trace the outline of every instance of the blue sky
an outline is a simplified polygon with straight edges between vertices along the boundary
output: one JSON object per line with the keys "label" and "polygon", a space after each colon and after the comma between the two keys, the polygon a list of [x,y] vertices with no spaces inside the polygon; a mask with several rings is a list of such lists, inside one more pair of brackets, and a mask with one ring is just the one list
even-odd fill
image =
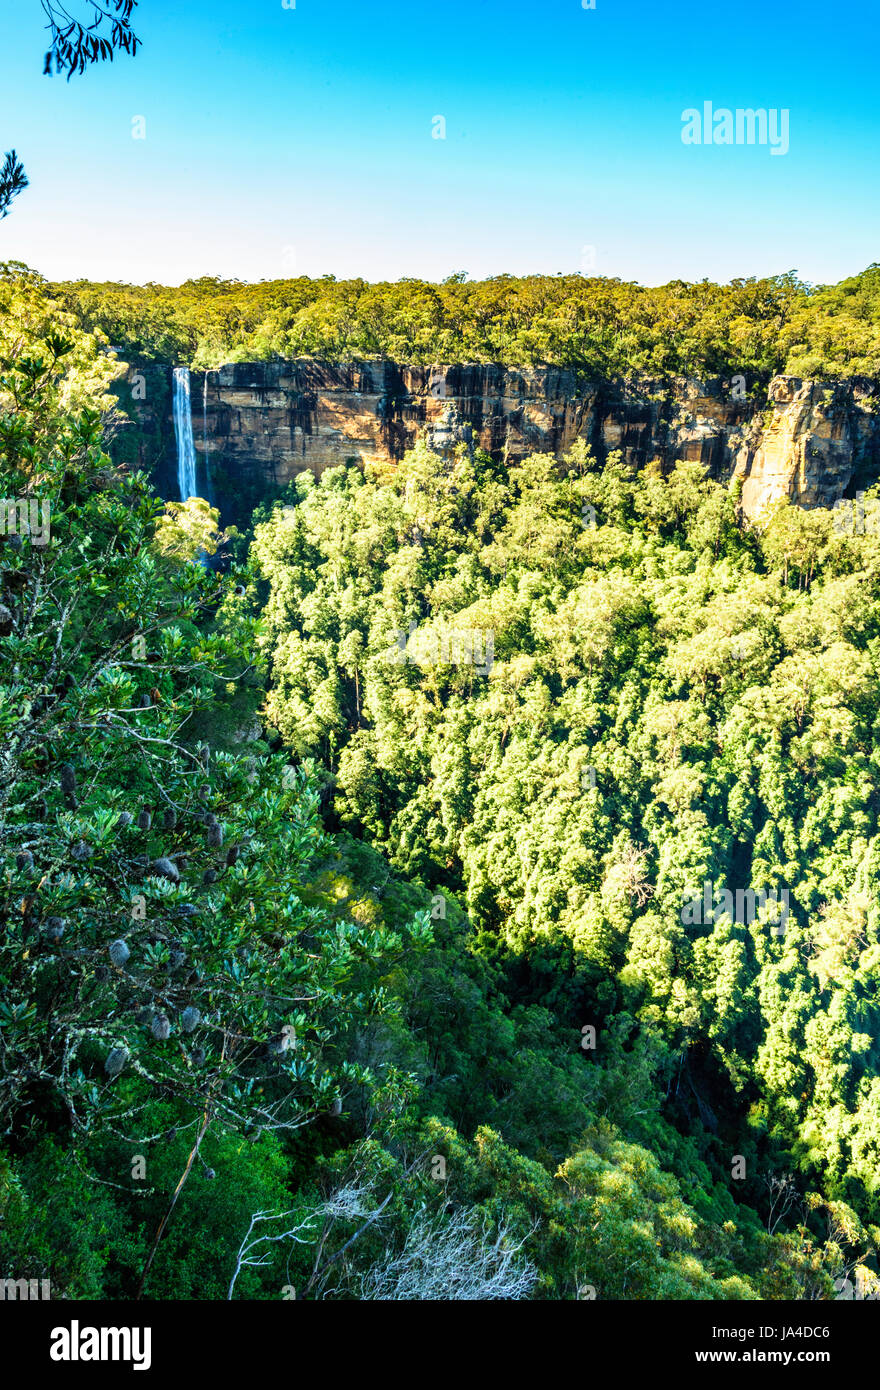
{"label": "blue sky", "polygon": [[[810,282],[835,281],[880,259],[880,110],[875,72],[880,23],[876,0],[851,0],[833,7],[815,0],[749,0],[723,7],[705,0],[595,0],[596,10],[583,10],[581,0],[422,0],[299,0],[289,9],[279,0],[141,0],[136,13],[142,51],[68,81],[41,76],[45,20],[38,0],[0,0],[0,151],[15,146],[32,181],[0,228],[0,259],[21,259],[50,277],[176,282],[205,273],[255,280],[293,274],[435,279],[461,269],[471,275],[588,270],[649,283],[797,271]],[[790,113],[790,152],[775,158],[767,146],[687,146],[681,142],[682,112],[708,100],[718,107],[786,108]],[[432,121],[445,117],[446,139],[432,139]],[[146,139],[132,139],[132,121],[144,117]]]}

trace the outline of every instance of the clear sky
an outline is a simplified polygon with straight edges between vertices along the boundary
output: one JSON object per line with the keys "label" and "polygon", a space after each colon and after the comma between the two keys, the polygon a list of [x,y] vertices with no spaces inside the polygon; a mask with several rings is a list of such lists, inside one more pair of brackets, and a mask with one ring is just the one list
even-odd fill
{"label": "clear sky", "polygon": [[[596,0],[592,11],[577,0],[294,0],[140,0],[136,13],[143,49],[69,81],[41,76],[46,38],[40,0],[0,0],[0,151],[15,147],[32,182],[0,226],[0,259],[21,259],[51,277],[177,282],[206,273],[251,280],[298,274],[387,278],[590,270],[646,283],[795,271],[811,282],[835,281],[880,259],[880,109],[876,70],[880,21],[877,0],[738,0]],[[789,110],[790,152],[775,157],[768,146],[689,146],[681,143],[682,112],[710,100],[715,107]],[[132,139],[133,118],[144,117],[146,139]],[[446,119],[446,139],[432,139],[436,116]],[[73,13],[87,10],[86,0],[65,0]]]}

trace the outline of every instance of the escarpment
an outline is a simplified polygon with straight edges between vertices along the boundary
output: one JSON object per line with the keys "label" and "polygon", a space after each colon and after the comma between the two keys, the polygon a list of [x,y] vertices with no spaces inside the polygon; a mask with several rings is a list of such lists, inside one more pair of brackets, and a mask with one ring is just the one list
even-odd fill
{"label": "escarpment", "polygon": [[[317,474],[340,464],[398,460],[420,439],[441,454],[463,444],[513,462],[531,452],[563,453],[579,438],[587,440],[600,462],[615,449],[637,467],[657,459],[665,469],[681,459],[701,461],[715,478],[741,478],[743,511],[754,520],[782,496],[801,506],[827,506],[880,474],[880,383],[866,378],[827,382],[777,375],[764,387],[733,380],[684,378],[634,384],[581,380],[574,371],[551,366],[516,369],[490,364],[421,367],[382,361],[356,361],[340,364],[301,358],[226,365],[207,372],[192,371],[192,416],[200,492],[220,507],[224,521],[246,521],[251,509],[306,468]],[[177,497],[176,460],[169,365],[131,366],[119,394],[136,427],[124,446],[138,466],[151,473],[162,496]]]}

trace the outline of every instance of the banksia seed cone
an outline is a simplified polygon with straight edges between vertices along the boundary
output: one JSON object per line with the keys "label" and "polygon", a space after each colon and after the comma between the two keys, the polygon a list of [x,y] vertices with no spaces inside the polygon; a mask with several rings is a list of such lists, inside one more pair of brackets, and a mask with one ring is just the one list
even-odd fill
{"label": "banksia seed cone", "polygon": [[104,1065],[106,1074],[111,1078],[118,1076],[126,1066],[129,1056],[127,1049],[123,1047],[113,1047],[107,1057]]}
{"label": "banksia seed cone", "polygon": [[125,941],[120,938],[111,943],[109,950],[110,958],[113,964],[119,968],[123,968],[130,956],[130,951]]}
{"label": "banksia seed cone", "polygon": [[156,876],[162,877],[175,884],[179,883],[180,879],[180,875],[176,865],[173,861],[165,857],[161,857],[152,862],[151,872]]}

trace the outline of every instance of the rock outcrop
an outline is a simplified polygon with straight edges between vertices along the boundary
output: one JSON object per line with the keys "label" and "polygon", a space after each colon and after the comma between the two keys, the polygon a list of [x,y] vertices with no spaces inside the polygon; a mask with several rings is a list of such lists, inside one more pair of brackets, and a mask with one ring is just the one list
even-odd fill
{"label": "rock outcrop", "polygon": [[[880,476],[880,383],[857,380],[829,384],[781,376],[746,395],[741,378],[627,384],[586,381],[567,369],[544,367],[517,369],[477,364],[430,368],[375,361],[343,364],[298,360],[231,364],[205,374],[193,371],[194,436],[200,471],[226,520],[246,521],[251,508],[306,468],[318,475],[328,467],[371,460],[396,461],[421,438],[440,453],[462,444],[514,460],[536,450],[561,454],[584,437],[601,460],[616,449],[637,466],[656,458],[668,469],[678,459],[700,460],[716,478],[741,477],[744,511],[754,518],[781,496],[804,506],[829,505],[856,486]],[[145,426],[138,462],[153,472],[162,495],[175,497],[174,438],[168,392],[161,401],[124,403]]]}

